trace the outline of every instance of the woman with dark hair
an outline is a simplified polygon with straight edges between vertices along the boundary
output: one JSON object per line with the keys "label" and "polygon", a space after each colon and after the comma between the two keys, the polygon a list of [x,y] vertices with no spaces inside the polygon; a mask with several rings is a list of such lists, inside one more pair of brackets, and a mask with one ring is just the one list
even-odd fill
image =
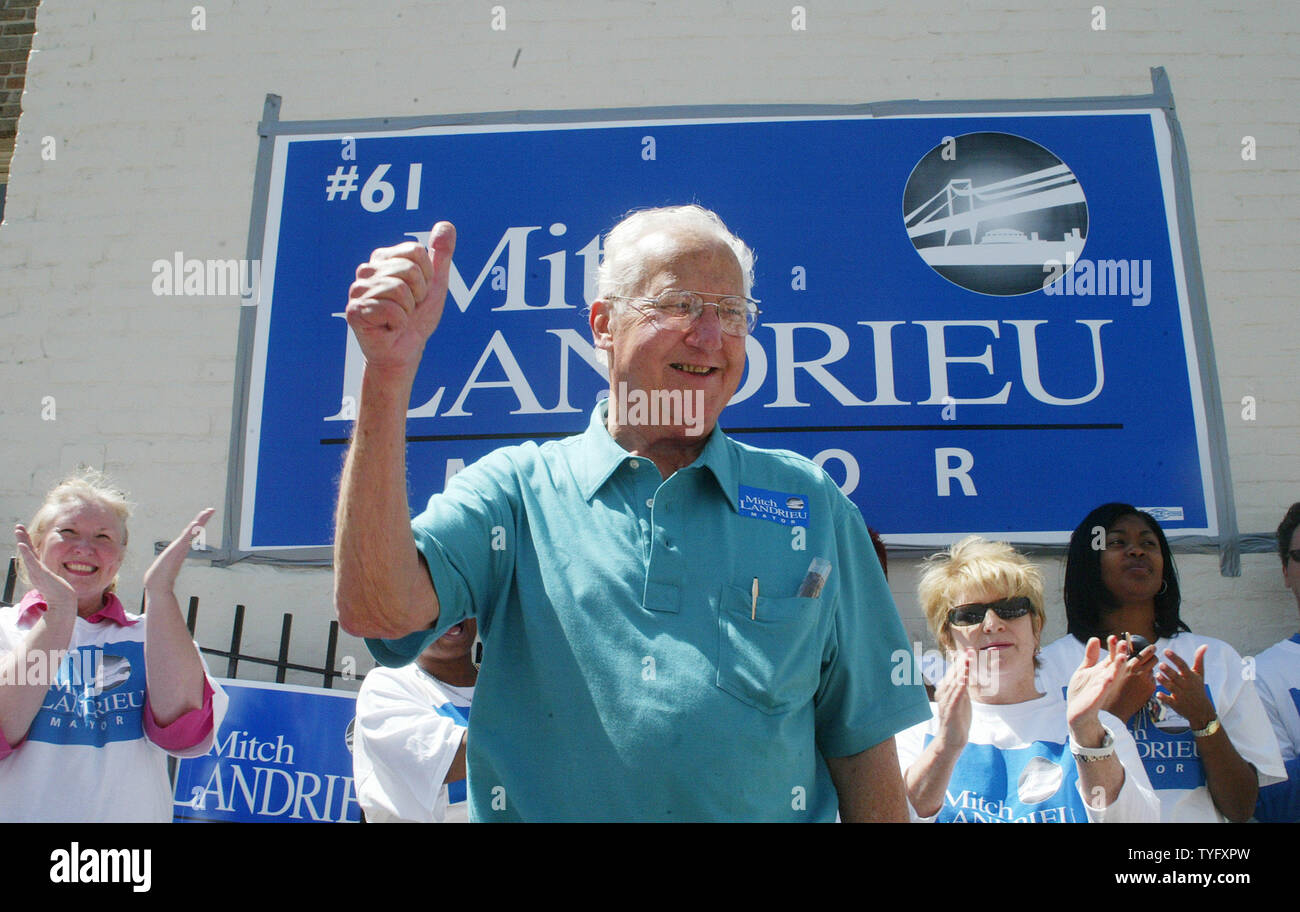
{"label": "woman with dark hair", "polygon": [[[1117,618],[1112,616],[1116,610],[1137,612],[1136,622],[1145,625],[1148,597],[1151,610],[1149,642],[1191,630],[1179,617],[1181,595],[1172,553],[1162,529],[1152,516],[1127,504],[1109,503],[1095,509],[1086,517],[1071,537],[1067,559],[1064,596],[1069,632],[1077,638],[1103,635]],[[1153,556],[1158,549],[1161,572],[1155,575],[1114,573],[1107,579],[1107,558],[1121,553],[1112,547],[1125,540],[1125,532]],[[1146,593],[1148,578],[1161,580],[1153,597]],[[1124,560],[1144,564],[1142,555],[1126,556]],[[1136,576],[1137,589],[1131,594],[1127,579]],[[1132,601],[1124,598],[1129,594],[1136,596]]]}
{"label": "woman with dark hair", "polygon": [[1126,722],[1136,742],[1151,782],[1161,800],[1163,821],[1194,822],[1242,821],[1251,818],[1260,786],[1270,784],[1284,774],[1275,739],[1253,683],[1245,678],[1241,656],[1226,642],[1194,634],[1179,616],[1181,596],[1172,554],[1160,524],[1151,515],[1127,504],[1109,503],[1095,509],[1075,529],[1068,549],[1064,594],[1069,633],[1041,651],[1040,679],[1045,688],[1059,689],[1069,681],[1089,638],[1115,636],[1130,639],[1137,654],[1126,662],[1121,681],[1105,708]]}

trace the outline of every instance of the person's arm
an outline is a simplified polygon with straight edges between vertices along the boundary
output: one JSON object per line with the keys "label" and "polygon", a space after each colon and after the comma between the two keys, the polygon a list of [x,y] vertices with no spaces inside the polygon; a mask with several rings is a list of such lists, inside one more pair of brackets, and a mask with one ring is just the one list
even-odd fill
{"label": "person's arm", "polygon": [[412,535],[406,488],[405,433],[410,396],[425,344],[442,315],[456,230],[446,221],[434,225],[428,250],[411,243],[375,250],[370,261],[357,269],[357,280],[350,289],[346,318],[366,358],[357,417],[340,484],[334,548],[335,604],[341,626],[352,635],[392,639],[435,624],[440,606],[429,574],[421,561]]}
{"label": "person's arm", "polygon": [[[834,529],[834,549],[827,557],[832,564],[831,580],[819,597],[834,599],[834,627],[823,653],[820,683],[814,698],[817,746],[828,765],[837,793],[841,821],[907,821],[908,813],[894,735],[931,718],[929,705],[919,684],[911,682],[911,668],[899,669],[899,653],[912,660],[907,637],[860,512],[823,472],[817,482],[825,485],[830,504],[825,512]],[[900,680],[895,671],[906,671],[907,677]]]}
{"label": "person's arm", "polygon": [[825,759],[838,796],[840,818],[844,823],[907,822],[908,818],[906,799],[893,737],[855,755]]}
{"label": "person's arm", "polygon": [[[39,668],[49,668],[56,663],[47,659],[67,650],[72,637],[77,616],[77,600],[75,592],[67,582],[48,570],[38,559],[27,531],[21,524],[14,528],[18,551],[33,586],[42,594],[47,607],[28,633],[20,648],[0,657],[0,714],[0,734],[10,750],[19,744],[25,737],[45,698],[51,683],[44,675],[19,674],[19,663],[26,663],[28,655],[39,654],[48,660],[40,663]],[[0,744],[0,755],[6,752]]]}
{"label": "person's arm", "polygon": [[934,817],[942,808],[946,790],[957,762],[967,744],[972,713],[968,685],[972,656],[969,650],[952,663],[936,688],[937,733],[903,775],[908,800],[916,814],[924,819]]}
{"label": "person's arm", "polygon": [[[1073,746],[1089,749],[1100,749],[1105,741],[1106,731],[1099,718],[1100,708],[1112,700],[1117,690],[1123,686],[1123,671],[1129,660],[1125,645],[1121,646],[1112,635],[1108,640],[1107,656],[1099,662],[1101,650],[1099,639],[1091,638],[1086,645],[1084,658],[1070,680],[1067,693],[1067,722]],[[1086,802],[1095,809],[1105,809],[1115,802],[1125,783],[1125,771],[1112,746],[1112,752],[1109,756],[1088,762],[1077,761],[1080,791]]]}
{"label": "person's arm", "polygon": [[1291,823],[1300,822],[1300,756],[1284,762],[1288,780],[1264,787],[1259,790],[1255,813],[1256,819],[1261,822]]}
{"label": "person's arm", "polygon": [[[1220,724],[1213,733],[1195,739],[1206,776],[1206,784],[1215,805],[1222,814],[1233,822],[1244,822],[1253,815],[1259,791],[1259,781],[1256,769],[1241,756],[1232,743],[1225,728]],[[1202,645],[1197,650],[1190,668],[1183,659],[1171,650],[1165,650],[1165,656],[1171,664],[1161,663],[1159,681],[1170,693],[1159,694],[1158,699],[1171,706],[1186,719],[1194,731],[1203,730],[1219,718],[1214,705],[1206,692],[1204,682],[1204,660],[1208,646]]]}
{"label": "person's arm", "polygon": [[154,720],[160,727],[169,725],[187,713],[202,707],[205,699],[205,671],[197,649],[183,619],[174,589],[176,579],[187,555],[194,535],[208,522],[215,510],[209,508],[200,512],[155,560],[144,576],[145,604],[145,658],[148,704]]}
{"label": "person's arm", "polygon": [[453,758],[452,763],[443,779],[444,784],[467,779],[467,751],[468,729],[461,736],[460,743]]}
{"label": "person's arm", "polygon": [[1256,690],[1281,752],[1287,777],[1285,781],[1260,787],[1254,818],[1261,822],[1300,822],[1300,756],[1295,756],[1299,745],[1292,742],[1291,735],[1283,718],[1281,706],[1293,704],[1285,679],[1275,688],[1265,669],[1264,655],[1260,655],[1257,667]]}

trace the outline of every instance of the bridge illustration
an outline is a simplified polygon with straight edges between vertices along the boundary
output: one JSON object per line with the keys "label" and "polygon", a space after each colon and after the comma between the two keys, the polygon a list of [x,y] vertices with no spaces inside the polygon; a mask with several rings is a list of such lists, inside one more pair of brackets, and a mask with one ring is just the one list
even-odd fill
{"label": "bridge illustration", "polygon": [[1050,260],[1062,263],[1078,258],[1085,241],[1078,226],[1070,228],[1060,240],[1041,239],[1036,231],[1028,234],[1016,228],[999,228],[987,231],[976,241],[980,223],[1077,203],[1087,204],[1084,195],[1074,175],[1066,165],[1063,164],[977,187],[970,178],[954,179],[923,204],[904,216],[909,238],[914,239],[943,232],[943,245],[918,248],[918,253],[932,266],[992,266],[1041,265]]}

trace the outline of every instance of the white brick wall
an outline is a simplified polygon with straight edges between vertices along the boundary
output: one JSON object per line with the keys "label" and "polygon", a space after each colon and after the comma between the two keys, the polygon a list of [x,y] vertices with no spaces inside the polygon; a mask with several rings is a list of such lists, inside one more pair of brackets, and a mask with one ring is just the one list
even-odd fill
{"label": "white brick wall", "polygon": [[[153,297],[151,263],[178,250],[195,257],[243,256],[260,117],[267,92],[283,95],[285,120],[501,110],[728,103],[848,103],[897,99],[1057,97],[1148,93],[1150,66],[1167,67],[1186,137],[1240,524],[1244,531],[1269,532],[1300,493],[1300,394],[1296,318],[1300,55],[1295,55],[1300,9],[1288,1],[1250,3],[1240,12],[1209,1],[1107,4],[1107,31],[1092,30],[1092,3],[943,0],[920,4],[805,1],[807,31],[791,31],[791,3],[702,0],[552,2],[207,2],[205,32],[190,29],[190,5],[148,0],[103,4],[47,0],[40,7],[0,241],[0,417],[0,519],[25,521],[58,471],[82,459],[105,463],[139,501],[124,591],[136,594],[154,540],[170,537],[200,506],[224,501],[238,299]],[[295,661],[319,662],[330,612],[329,572],[244,565],[220,571],[195,564],[182,577],[181,592],[204,599],[199,635],[206,645],[225,646],[235,601],[249,604],[248,645],[274,655],[281,611],[295,611]],[[1296,606],[1281,586],[1275,556],[1247,555],[1241,579],[1221,579],[1214,556],[1186,555],[1179,559],[1191,626],[1254,652],[1296,628]],[[923,629],[915,604],[915,562],[895,559],[893,586],[911,630]],[[1059,562],[1048,561],[1054,616],[1049,635],[1061,631]],[[1240,420],[1241,396],[1257,397],[1257,421]],[[56,397],[57,421],[40,420],[42,396]],[[1241,137],[1256,137],[1257,161],[1241,161]],[[506,31],[489,28],[494,4],[506,7]],[[57,160],[41,160],[41,138],[57,139]],[[341,651],[369,661],[359,644],[344,636]],[[217,515],[208,534],[218,542],[223,516]]]}

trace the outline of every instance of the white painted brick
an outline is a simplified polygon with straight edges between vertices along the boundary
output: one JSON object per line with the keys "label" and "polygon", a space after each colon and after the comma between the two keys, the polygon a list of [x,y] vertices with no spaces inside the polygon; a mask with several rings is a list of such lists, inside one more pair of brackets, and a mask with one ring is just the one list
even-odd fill
{"label": "white painted brick", "polygon": [[[604,4],[506,1],[508,29],[492,33],[488,5],[377,0],[368,4],[206,2],[208,31],[189,33],[188,5],[138,0],[108,14],[94,4],[45,0],[40,11],[0,244],[0,382],[13,401],[34,402],[51,389],[60,403],[55,427],[39,427],[34,411],[4,413],[6,434],[32,435],[22,448],[0,440],[0,508],[26,518],[53,467],[79,452],[95,453],[125,473],[157,536],[193,515],[192,491],[224,493],[238,310],[210,300],[156,299],[149,292],[150,262],[177,249],[198,257],[243,255],[257,149],[255,129],[267,91],[283,95],[285,119],[643,105],[1079,96],[1147,93],[1151,64],[1168,67],[1188,147],[1241,527],[1269,529],[1300,487],[1295,457],[1297,402],[1280,394],[1296,385],[1295,290],[1300,271],[1289,239],[1297,237],[1300,60],[1294,53],[1300,15],[1291,3],[1255,4],[1240,12],[1203,3],[1143,2],[1107,5],[1107,32],[1089,29],[1091,4],[945,0],[924,6],[825,0],[807,4],[808,32],[789,30],[789,4],[623,0]],[[194,565],[181,578],[203,597],[199,637],[224,648],[234,601],[250,603],[249,637],[265,655],[276,649],[280,605],[295,604],[294,657],[321,655],[330,609],[329,573],[253,567],[220,570]],[[1294,610],[1279,594],[1275,557],[1247,554],[1241,580],[1222,580],[1215,556],[1179,556],[1194,629],[1222,635],[1243,650],[1265,647]],[[899,561],[893,584],[910,631],[922,629],[915,599],[915,562]],[[123,375],[110,388],[94,387],[94,370],[75,354],[93,344],[111,354]],[[1235,421],[1243,388],[1258,397],[1259,420],[1248,429]],[[133,595],[152,552],[132,539]],[[104,330],[97,341],[71,323],[103,311]],[[1258,138],[1258,162],[1240,161],[1240,136],[1249,131]],[[59,137],[57,162],[39,160],[39,137]],[[339,651],[353,650],[369,668],[361,643],[344,637]],[[1244,607],[1245,616],[1219,607],[1227,598]],[[1063,624],[1055,595],[1052,622]]]}

